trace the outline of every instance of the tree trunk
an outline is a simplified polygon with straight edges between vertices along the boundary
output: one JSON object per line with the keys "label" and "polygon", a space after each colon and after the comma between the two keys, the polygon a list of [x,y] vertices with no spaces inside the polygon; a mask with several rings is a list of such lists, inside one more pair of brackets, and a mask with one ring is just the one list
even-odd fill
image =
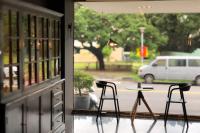
{"label": "tree trunk", "polygon": [[99,64],[99,70],[105,70],[105,64],[103,59],[104,58],[100,56],[96,56],[98,60]]}
{"label": "tree trunk", "polygon": [[95,55],[98,61],[99,65],[99,70],[105,70],[104,56],[102,52],[102,49],[98,48],[89,48],[88,50]]}

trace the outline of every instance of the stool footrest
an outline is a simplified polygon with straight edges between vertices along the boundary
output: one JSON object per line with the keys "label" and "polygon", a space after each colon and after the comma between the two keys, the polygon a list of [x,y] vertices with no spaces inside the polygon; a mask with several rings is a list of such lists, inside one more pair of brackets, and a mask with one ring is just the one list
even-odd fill
{"label": "stool footrest", "polygon": [[101,99],[106,99],[108,100],[111,99],[109,100],[118,99],[118,96],[115,96],[115,97],[112,95],[106,95],[101,97],[103,98]]}
{"label": "stool footrest", "polygon": [[168,101],[166,102],[175,103],[187,103],[182,100],[170,100],[172,101]]}

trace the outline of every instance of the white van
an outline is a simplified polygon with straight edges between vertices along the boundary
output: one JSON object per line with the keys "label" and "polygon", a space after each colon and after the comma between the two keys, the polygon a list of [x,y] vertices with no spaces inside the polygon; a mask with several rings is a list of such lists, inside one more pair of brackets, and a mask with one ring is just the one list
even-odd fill
{"label": "white van", "polygon": [[148,65],[143,66],[139,68],[139,70],[138,75],[144,79],[146,83],[152,83],[154,79],[155,80],[160,79],[181,80],[191,80],[196,82],[196,84],[200,85],[200,57],[196,56],[158,56],[157,58]]}

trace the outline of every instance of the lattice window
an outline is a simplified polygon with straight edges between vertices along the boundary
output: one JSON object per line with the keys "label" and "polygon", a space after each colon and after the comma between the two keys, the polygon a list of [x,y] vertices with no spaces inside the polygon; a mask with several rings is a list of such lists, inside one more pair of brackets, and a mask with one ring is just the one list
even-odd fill
{"label": "lattice window", "polygon": [[4,38],[2,47],[4,72],[3,85],[3,94],[6,95],[13,91],[22,90],[31,86],[45,81],[49,79],[55,78],[60,76],[60,59],[61,53],[60,55],[61,35],[60,30],[61,26],[60,17],[56,17],[48,16],[40,14],[35,14],[30,12],[26,12],[18,11],[13,9],[5,8],[2,15],[3,21],[3,34]]}
{"label": "lattice window", "polygon": [[52,42],[51,46],[52,50],[51,65],[51,67],[53,74],[51,75],[55,76],[60,74],[60,67],[59,69],[60,63],[60,40],[61,42],[60,37],[60,22],[55,20],[54,19],[53,24],[52,29],[53,27],[52,34],[53,32],[52,37]]}
{"label": "lattice window", "polygon": [[3,46],[2,44],[3,52],[3,62],[4,66],[3,71],[4,78],[3,83],[3,90],[5,95],[6,95],[10,92],[11,92],[15,91],[19,89],[19,69],[20,71],[19,64],[19,20],[19,14],[17,11],[5,10],[3,12]]}

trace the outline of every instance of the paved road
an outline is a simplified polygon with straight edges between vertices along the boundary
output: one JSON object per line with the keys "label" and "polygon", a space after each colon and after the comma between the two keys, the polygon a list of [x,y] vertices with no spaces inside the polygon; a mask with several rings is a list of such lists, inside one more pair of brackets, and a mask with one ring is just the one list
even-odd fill
{"label": "paved road", "polygon": [[[135,101],[137,92],[137,91],[134,90],[137,88],[137,83],[136,83],[131,80],[110,79],[109,79],[105,79],[115,82],[117,85],[119,95],[120,107],[121,111],[131,111],[133,105]],[[164,113],[165,107],[166,98],[169,85],[165,84],[148,84],[154,88],[154,90],[152,91],[147,91],[143,93],[145,97],[153,112],[158,113]],[[196,115],[200,116],[200,86],[192,86],[189,92],[185,93],[185,98],[187,102],[186,106],[188,114],[189,115]],[[170,108],[170,113],[175,114],[181,114],[183,113],[181,104],[172,104]],[[104,109],[114,110],[114,106],[112,101],[106,101],[104,104]],[[142,104],[142,105],[138,107],[138,111],[141,112],[147,112],[147,111],[146,107]],[[95,88],[95,92],[94,93],[98,96],[100,96],[101,90],[94,87]],[[179,94],[180,93],[176,92],[173,98],[179,98]],[[111,93],[111,91],[108,92]]]}

